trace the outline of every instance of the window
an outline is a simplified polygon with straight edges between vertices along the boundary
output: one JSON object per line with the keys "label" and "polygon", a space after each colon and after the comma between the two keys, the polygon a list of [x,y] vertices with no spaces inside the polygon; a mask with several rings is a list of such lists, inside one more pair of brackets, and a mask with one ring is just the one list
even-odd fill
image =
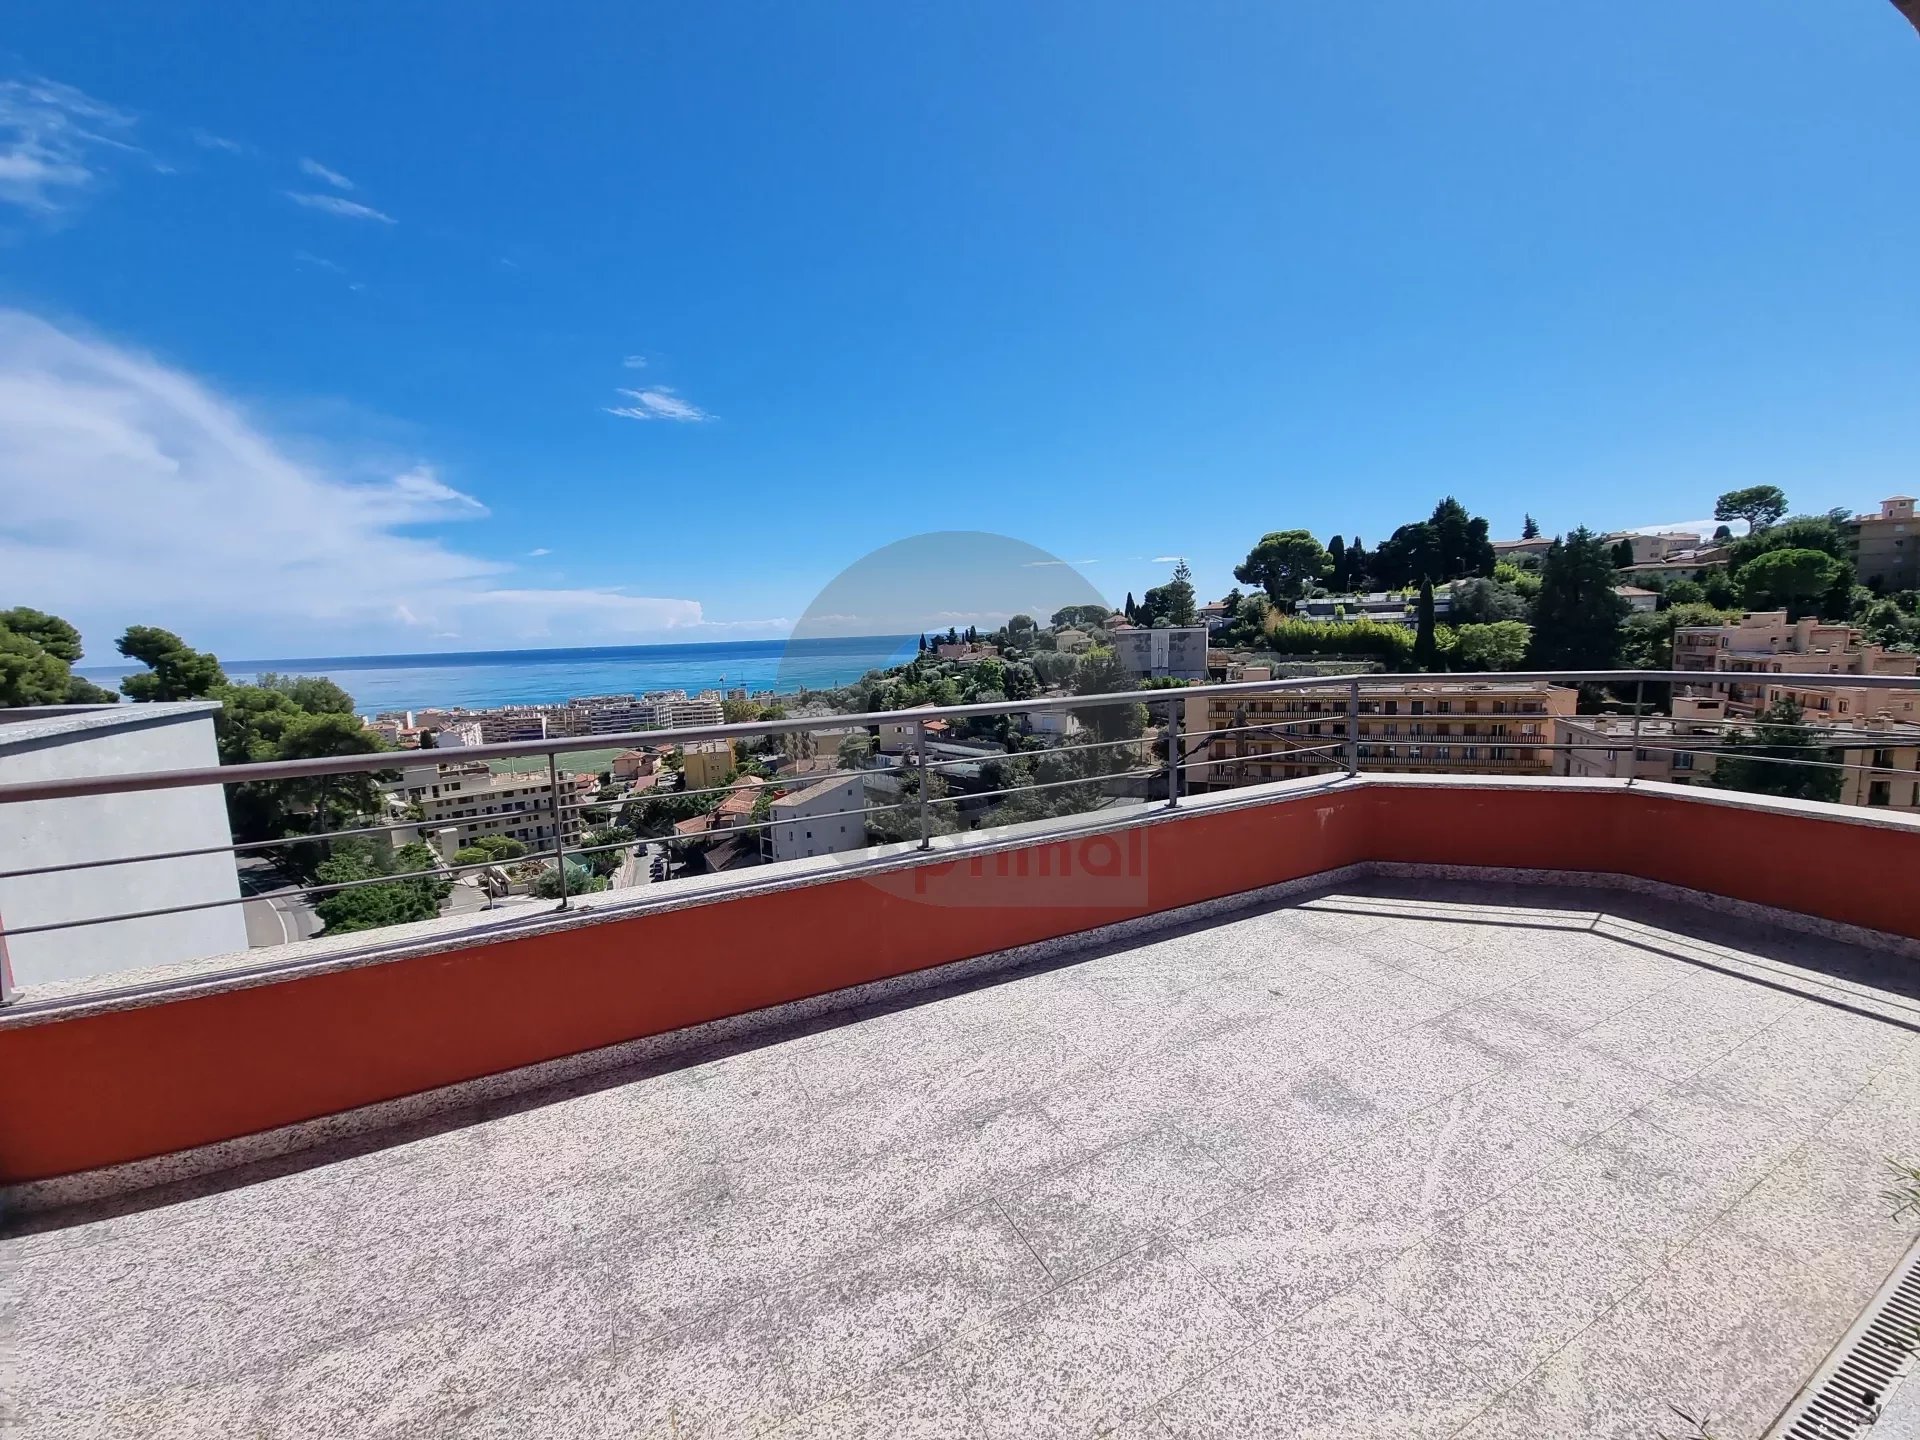
{"label": "window", "polygon": [[1452,701],[1443,699],[1437,702],[1436,711],[1440,714],[1450,714],[1452,711]]}
{"label": "window", "polygon": [[1679,752],[1673,756],[1673,770],[1678,771],[1692,771],[1694,762],[1694,755],[1690,752]]}
{"label": "window", "polygon": [[1506,713],[1507,707],[1505,701],[1494,701],[1492,712],[1497,715]]}
{"label": "window", "polygon": [[1451,761],[1451,747],[1447,746],[1440,746],[1436,748],[1436,760],[1443,763]]}
{"label": "window", "polygon": [[1408,746],[1408,759],[1416,762],[1422,758],[1422,747],[1418,746]]}
{"label": "window", "polygon": [[1895,768],[1895,764],[1892,750],[1883,748],[1873,750],[1871,763],[1874,768],[1883,769],[1890,769]]}
{"label": "window", "polygon": [[1873,781],[1869,783],[1867,802],[1868,806],[1887,806],[1891,804],[1890,783],[1886,781]]}
{"label": "window", "polygon": [[1398,702],[1395,700],[1389,700],[1384,702],[1384,713],[1389,714],[1398,714]]}
{"label": "window", "polygon": [[1417,716],[1425,714],[1425,704],[1423,700],[1415,699],[1410,702],[1410,713]]}

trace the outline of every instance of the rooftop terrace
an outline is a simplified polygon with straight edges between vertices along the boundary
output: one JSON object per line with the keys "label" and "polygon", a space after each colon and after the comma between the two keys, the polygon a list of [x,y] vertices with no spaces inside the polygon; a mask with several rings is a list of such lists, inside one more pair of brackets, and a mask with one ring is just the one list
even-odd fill
{"label": "rooftop terrace", "polygon": [[1883,1156],[1913,1148],[1920,1084],[1912,960],[1648,897],[1594,889],[1375,878],[1230,910],[684,1054],[80,1211],[39,1218],[4,1245],[16,1373],[0,1383],[33,1435],[806,1437],[1649,1436],[1678,1428],[1669,1404],[1712,1417],[1715,1437],[1757,1436],[1841,1334],[1914,1236],[1889,1216]]}

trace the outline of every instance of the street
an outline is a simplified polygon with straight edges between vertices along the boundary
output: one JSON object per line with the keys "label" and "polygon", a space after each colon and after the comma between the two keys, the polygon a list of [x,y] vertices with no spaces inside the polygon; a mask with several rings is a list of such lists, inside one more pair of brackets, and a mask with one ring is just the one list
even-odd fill
{"label": "street", "polygon": [[311,937],[322,929],[322,923],[299,888],[290,886],[287,880],[271,862],[259,856],[237,856],[236,863],[242,893],[250,897],[242,906],[249,947],[254,948],[285,944]]}

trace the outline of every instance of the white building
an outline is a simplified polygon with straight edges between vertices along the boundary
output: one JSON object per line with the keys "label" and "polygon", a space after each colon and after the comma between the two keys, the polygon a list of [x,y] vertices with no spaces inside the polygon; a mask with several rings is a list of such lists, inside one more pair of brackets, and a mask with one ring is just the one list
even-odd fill
{"label": "white building", "polygon": [[1109,641],[1117,658],[1133,680],[1168,677],[1187,680],[1205,680],[1207,671],[1207,629],[1203,626],[1192,627],[1120,628],[1110,632]]}
{"label": "white building", "polygon": [[[0,784],[214,767],[219,764],[213,723],[217,702],[189,702],[0,710]],[[232,837],[221,786],[206,786],[0,804],[0,871],[226,845]],[[0,936],[0,947],[19,985],[93,977],[247,950],[242,905],[221,904],[174,914],[98,923],[36,934]],[[125,912],[239,899],[238,879],[233,855],[220,853],[0,880],[0,931]]]}
{"label": "white building", "polygon": [[861,850],[867,846],[864,788],[861,776],[827,779],[805,789],[779,797],[772,802],[769,829],[771,858],[777,861]]}

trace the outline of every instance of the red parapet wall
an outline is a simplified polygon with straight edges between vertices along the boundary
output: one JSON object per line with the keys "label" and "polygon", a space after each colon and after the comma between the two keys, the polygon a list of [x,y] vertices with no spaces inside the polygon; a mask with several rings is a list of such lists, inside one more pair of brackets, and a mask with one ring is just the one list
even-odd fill
{"label": "red parapet wall", "polygon": [[0,1182],[58,1176],[204,1145],[638,1038],[1337,868],[1364,859],[1633,874],[1907,935],[1920,935],[1920,901],[1890,877],[1920,873],[1920,834],[1612,789],[1362,785],[1224,809],[1202,809],[1092,835],[640,914],[489,944],[463,946],[344,970],[7,1029],[0,1042]]}

